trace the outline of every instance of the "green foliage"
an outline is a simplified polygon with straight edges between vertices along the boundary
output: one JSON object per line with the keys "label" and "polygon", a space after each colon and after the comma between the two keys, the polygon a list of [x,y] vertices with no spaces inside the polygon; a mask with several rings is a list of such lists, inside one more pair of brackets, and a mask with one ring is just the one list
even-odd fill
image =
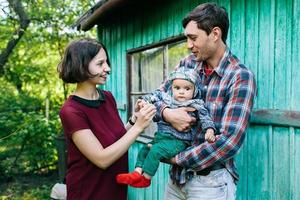
{"label": "green foliage", "polygon": [[39,98],[31,97],[27,94],[16,90],[11,84],[0,78],[0,84],[7,86],[0,89],[2,96],[0,100],[0,108],[1,112],[0,119],[0,153],[1,151],[0,158],[0,174],[11,175],[30,172],[47,168],[51,169],[57,160],[56,152],[54,143],[55,137],[60,131],[60,124],[57,113],[59,111],[51,112],[49,119],[46,118],[43,105]]}
{"label": "green foliage", "polygon": [[49,186],[47,185],[42,185],[42,186],[35,188],[33,188],[25,192],[20,198],[16,198],[16,200],[18,199],[23,200],[40,200],[44,199],[45,200],[49,199],[50,189],[49,191]]}
{"label": "green foliage", "polygon": [[1,184],[1,181],[0,184],[0,200],[13,200],[11,199],[18,200],[48,200],[50,199],[50,195],[51,189],[53,186],[57,181],[57,177],[56,173],[51,172],[46,175],[44,174],[40,175],[20,176],[5,183]]}
{"label": "green foliage", "polygon": [[[58,77],[56,67],[62,56],[64,48],[68,42],[75,38],[84,37],[95,37],[95,32],[82,33],[72,29],[72,26],[79,17],[93,5],[96,1],[62,0],[22,0],[22,4],[31,21],[30,25],[14,50],[5,66],[4,75],[0,79],[0,184],[4,178],[21,174],[33,172],[39,173],[51,170],[56,167],[57,161],[57,155],[55,143],[55,139],[61,132],[61,127],[58,112],[67,94],[73,89],[63,83]],[[0,40],[0,51],[5,48],[7,43],[18,26],[18,17],[10,8],[6,0],[0,0],[0,27],[1,31]]]}
{"label": "green foliage", "polygon": [[[17,200],[47,200],[51,197],[49,197],[51,187],[47,185],[44,184],[44,185],[36,187],[37,188],[30,188],[25,191],[22,193],[21,194],[22,189],[20,188],[21,187],[8,190],[7,192],[11,194],[12,195],[3,195],[0,199],[3,200],[8,200],[12,199]],[[16,192],[17,189],[17,194]]]}

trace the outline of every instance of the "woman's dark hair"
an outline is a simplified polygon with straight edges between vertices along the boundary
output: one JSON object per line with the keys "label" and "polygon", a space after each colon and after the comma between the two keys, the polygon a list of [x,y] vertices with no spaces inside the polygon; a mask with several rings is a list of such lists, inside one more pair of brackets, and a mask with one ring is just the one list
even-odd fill
{"label": "woman's dark hair", "polygon": [[182,24],[184,28],[186,27],[189,22],[193,20],[197,23],[198,28],[203,30],[209,35],[214,27],[218,27],[221,29],[222,33],[222,40],[226,45],[226,41],[229,27],[229,22],[228,15],[225,8],[224,7],[220,7],[214,3],[205,3],[198,6],[193,10],[182,20]]}
{"label": "woman's dark hair", "polygon": [[107,56],[107,64],[110,65],[110,63],[107,51],[104,45],[94,39],[86,38],[85,39],[81,39],[70,42],[66,48],[64,53],[64,57],[58,65],[57,70],[59,73],[59,77],[66,83],[77,83],[85,81],[96,76],[89,72],[89,64],[92,59],[99,53],[100,49],[103,48]]}

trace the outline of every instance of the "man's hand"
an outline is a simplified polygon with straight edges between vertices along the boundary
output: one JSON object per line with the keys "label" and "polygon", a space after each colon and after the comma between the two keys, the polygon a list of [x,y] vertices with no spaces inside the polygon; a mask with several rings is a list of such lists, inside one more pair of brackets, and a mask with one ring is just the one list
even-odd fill
{"label": "man's hand", "polygon": [[180,108],[174,109],[166,108],[164,109],[162,114],[163,118],[166,122],[168,122],[177,130],[182,132],[183,131],[187,131],[190,129],[192,124],[196,122],[196,118],[192,117],[187,113],[195,111],[195,108],[189,107],[182,107]]}

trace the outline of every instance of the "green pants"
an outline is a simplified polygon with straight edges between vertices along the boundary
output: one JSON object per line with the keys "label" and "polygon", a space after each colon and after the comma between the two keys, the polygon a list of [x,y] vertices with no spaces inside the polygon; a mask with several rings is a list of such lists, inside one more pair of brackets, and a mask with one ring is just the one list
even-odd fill
{"label": "green pants", "polygon": [[145,173],[146,173],[151,176],[154,176],[158,168],[161,159],[169,159],[173,157],[186,148],[189,142],[180,140],[168,133],[156,132],[155,135],[154,140],[148,144],[152,144],[152,147],[150,148],[146,145],[139,151],[136,164],[136,167],[141,167]]}

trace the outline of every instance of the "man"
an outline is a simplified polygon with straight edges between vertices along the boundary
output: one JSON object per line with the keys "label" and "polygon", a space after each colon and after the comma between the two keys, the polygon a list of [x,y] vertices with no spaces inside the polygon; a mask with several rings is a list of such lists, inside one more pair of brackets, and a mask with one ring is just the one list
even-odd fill
{"label": "man", "polygon": [[[229,21],[227,13],[225,9],[213,3],[206,3],[198,6],[185,17],[182,22],[184,29],[184,33],[187,38],[187,46],[191,50],[192,54],[180,61],[178,67],[193,68],[199,72],[200,79],[198,86],[201,91],[202,96],[214,122],[217,130],[217,138],[216,142],[212,143],[205,142],[201,130],[191,146],[177,155],[171,160],[172,166],[170,172],[171,179],[167,187],[165,195],[165,199],[169,200],[186,199],[235,199],[236,183],[239,177],[234,162],[234,157],[240,149],[245,138],[245,131],[249,121],[249,117],[253,104],[256,88],[254,77],[251,71],[244,66],[230,51],[226,44],[226,40],[229,27]],[[192,108],[183,108],[171,109],[159,102],[159,106],[164,120],[172,124],[173,127],[180,131],[188,130],[195,121],[188,113],[195,110]],[[166,81],[161,89],[166,91],[169,86]]]}

